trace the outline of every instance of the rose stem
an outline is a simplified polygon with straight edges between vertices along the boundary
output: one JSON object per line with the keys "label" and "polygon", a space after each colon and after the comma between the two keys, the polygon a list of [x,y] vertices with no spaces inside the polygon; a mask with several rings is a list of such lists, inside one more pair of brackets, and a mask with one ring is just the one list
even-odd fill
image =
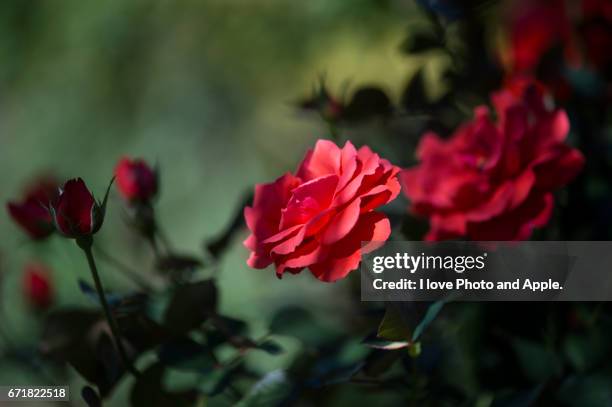
{"label": "rose stem", "polygon": [[333,121],[329,120],[327,121],[328,127],[328,128],[331,138],[337,143],[338,143],[342,140],[340,140],[340,135],[338,129],[336,125]]}
{"label": "rose stem", "polygon": [[118,324],[113,316],[107,301],[91,249],[92,245],[92,241],[90,237],[89,241],[84,242],[77,240],[77,243],[85,253],[88,263],[103,310],[108,323],[116,346],[120,357],[126,369],[136,376],[140,374],[133,366],[128,357],[122,342],[121,341]]}

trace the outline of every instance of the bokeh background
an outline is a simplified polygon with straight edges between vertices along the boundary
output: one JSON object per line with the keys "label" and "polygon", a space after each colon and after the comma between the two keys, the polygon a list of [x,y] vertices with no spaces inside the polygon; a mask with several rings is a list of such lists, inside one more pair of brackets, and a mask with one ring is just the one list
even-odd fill
{"label": "bokeh background", "polygon": [[[118,159],[124,155],[140,157],[158,163],[161,173],[161,191],[157,214],[174,247],[184,252],[201,253],[204,240],[218,235],[232,219],[245,193],[257,182],[267,182],[294,167],[317,138],[327,136],[327,127],[315,117],[299,114],[294,102],[311,91],[322,74],[337,88],[346,80],[373,83],[394,89],[413,71],[410,62],[397,51],[406,29],[406,19],[417,6],[410,2],[317,0],[302,2],[280,0],[234,1],[117,1],[105,2],[5,1],[0,8],[0,169],[2,173],[0,199],[3,203],[18,195],[24,184],[40,174],[53,173],[60,179],[82,176],[97,196],[102,195]],[[221,309],[227,314],[253,321],[256,330],[263,331],[273,311],[293,302],[311,308],[334,324],[342,323],[342,310],[355,306],[336,291],[346,290],[349,283],[321,284],[307,272],[279,282],[272,271],[251,270],[244,264],[248,254],[241,244],[246,232],[234,241],[220,268]],[[0,218],[0,261],[6,277],[0,298],[7,311],[2,323],[16,340],[35,343],[38,325],[31,319],[19,287],[24,264],[32,259],[44,262],[53,269],[58,305],[90,304],[77,287],[76,277],[88,278],[87,264],[71,242],[57,238],[40,246],[30,242],[5,215]],[[151,269],[150,251],[126,225],[120,199],[113,190],[104,229],[97,237],[102,247],[146,275]],[[30,383],[33,379],[27,369],[14,365],[0,368],[0,383]],[[108,289],[127,290],[131,284],[103,263],[99,264]],[[286,363],[287,358],[283,356],[262,360],[267,369]],[[119,391],[117,405],[123,405]]]}
{"label": "bokeh background", "polygon": [[[203,257],[206,242],[220,235],[242,209],[243,199],[255,183],[268,182],[293,169],[318,138],[329,138],[333,129],[315,113],[297,107],[323,83],[335,95],[350,95],[361,86],[374,86],[411,114],[342,127],[341,138],[367,144],[392,162],[404,166],[415,162],[413,149],[425,129],[432,127],[446,133],[471,114],[472,106],[487,101],[490,91],[500,84],[504,61],[497,58],[503,46],[499,30],[511,2],[470,0],[469,45],[461,44],[461,30],[453,34],[454,8],[460,2],[396,0],[212,0],[186,1],[146,0],[91,2],[78,1],[4,0],[0,8],[0,203],[16,198],[28,182],[42,174],[52,174],[60,180],[81,176],[96,195],[101,197],[121,156],[141,157],[160,166],[161,192],[156,202],[158,219],[176,252]],[[536,389],[549,378],[548,372],[565,372],[555,357],[556,321],[569,315],[599,318],[602,308],[492,307],[487,310],[467,304],[453,322],[442,322],[435,332],[457,352],[444,361],[444,373],[414,381],[414,406],[430,383],[451,383],[451,387],[431,393],[441,395],[469,394],[483,406],[494,405],[489,379],[505,390],[504,375],[522,375],[518,385]],[[349,278],[330,285],[319,282],[306,271],[278,280],[272,270],[251,270],[245,263],[248,254],[241,244],[247,233],[241,230],[231,241],[219,264],[220,312],[249,322],[253,338],[264,335],[275,312],[293,304],[309,310],[328,337],[353,335],[343,342],[339,360],[356,361],[368,353],[360,343],[368,330],[376,330],[376,322],[366,328],[361,317],[371,311],[358,301],[358,279]],[[78,278],[89,280],[87,264],[73,242],[56,237],[42,244],[31,243],[7,216],[0,216],[0,323],[13,342],[35,349],[42,326],[26,303],[20,287],[24,265],[33,260],[47,264],[52,270],[56,307],[93,305],[78,287]],[[555,221],[538,239],[606,239],[611,235],[610,127],[603,124],[603,116],[610,118],[608,100],[576,98],[567,103],[572,124],[571,143],[581,148],[587,159],[587,170],[572,192],[560,192]],[[96,237],[98,246],[144,276],[152,276],[154,267],[150,249],[127,224],[124,204],[113,188],[104,227]],[[583,349],[599,350],[589,357],[600,360],[610,357],[611,319],[606,317],[602,325],[567,345],[573,361],[589,368]],[[590,394],[570,405],[611,405],[610,368],[604,363],[605,374],[564,387],[564,396]],[[250,365],[259,374],[289,367],[301,346],[293,337],[274,337],[285,351],[277,356],[257,351],[247,356]],[[497,346],[492,354],[479,351],[499,339],[489,327],[521,316],[532,315],[509,328],[513,335],[522,329],[549,330],[536,342],[521,342],[512,349]],[[338,405],[405,402],[407,397],[396,392],[374,392],[367,388],[335,387],[331,399]],[[3,360],[0,366],[0,384],[44,384],[35,372],[19,360]],[[457,101],[450,113],[433,106],[420,110],[419,101],[441,101],[450,87],[444,72],[449,68],[464,72],[456,82]],[[98,264],[108,290],[125,293],[137,288],[102,259]],[[445,42],[456,54],[426,43],[432,26],[438,12],[449,24]],[[126,406],[133,379],[125,379],[104,405]],[[415,233],[406,237],[420,239],[426,225],[414,219],[395,223],[397,237],[408,228]],[[404,217],[408,202],[401,196],[387,211]],[[585,90],[603,89],[588,76],[575,76]],[[68,376],[75,390],[85,383],[75,374]],[[474,362],[479,355],[487,358],[489,371]],[[592,106],[601,106],[602,117],[590,115]],[[577,138],[575,129],[599,139]],[[409,87],[416,76],[422,88]],[[197,272],[206,277],[212,270],[204,269]],[[383,308],[374,311],[378,322]],[[75,396],[74,405],[85,405]],[[434,355],[425,361],[434,365]]]}

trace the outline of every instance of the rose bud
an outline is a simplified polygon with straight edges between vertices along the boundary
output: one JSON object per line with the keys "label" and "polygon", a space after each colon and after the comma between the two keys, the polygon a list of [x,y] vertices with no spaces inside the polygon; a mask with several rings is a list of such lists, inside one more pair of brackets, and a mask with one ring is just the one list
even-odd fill
{"label": "rose bud", "polygon": [[362,254],[374,250],[376,243],[362,248],[362,242],[385,242],[391,233],[389,221],[385,215],[374,210],[396,198],[400,191],[400,186],[396,176],[400,170],[364,146],[357,150],[349,141],[341,149],[331,141],[319,140],[314,149],[309,151],[295,173],[288,173],[271,183],[256,185],[252,206],[245,208],[244,215],[251,234],[243,244],[252,251],[247,263],[254,268],[264,268],[274,263],[277,276],[281,277],[284,272],[297,273],[307,267],[319,280],[330,282],[343,278],[358,267]]}
{"label": "rose bud", "polygon": [[31,262],[27,264],[24,271],[22,283],[24,296],[29,304],[35,309],[39,311],[46,310],[52,304],[54,295],[51,280],[51,273],[49,268],[40,263]]}
{"label": "rose bud", "polygon": [[425,238],[433,241],[466,237],[475,241],[512,241],[528,239],[535,228],[541,228],[547,224],[551,216],[554,203],[553,192],[571,182],[583,167],[584,157],[578,150],[568,145],[565,140],[569,131],[569,120],[564,110],[552,107],[543,87],[524,78],[518,78],[491,96],[495,112],[493,116],[485,106],[477,107],[473,119],[459,127],[450,138],[444,139],[431,132],[422,137],[417,150],[418,165],[402,172],[403,191],[411,201],[411,211],[415,214],[429,219],[430,229]]}
{"label": "rose bud", "polygon": [[52,204],[50,210],[53,217],[55,227],[64,236],[70,238],[81,238],[95,234],[100,228],[103,222],[108,195],[110,188],[110,183],[106,193],[103,202],[97,202],[94,198],[81,178],[78,178],[67,181],[62,188],[58,197]]}
{"label": "rose bud", "polygon": [[28,188],[24,194],[24,198],[20,201],[14,201],[7,203],[7,208],[11,217],[32,239],[41,240],[53,233],[53,223],[52,218],[48,210],[49,203],[57,196],[58,190],[58,185],[52,178],[42,178]]}
{"label": "rose bud", "polygon": [[298,103],[298,107],[303,110],[318,112],[325,121],[335,122],[341,119],[344,108],[344,105],[342,101],[332,95],[328,90],[326,86],[322,83],[317,91],[310,97]]}
{"label": "rose bud", "polygon": [[117,187],[120,193],[127,201],[134,202],[147,202],[157,194],[158,188],[158,173],[146,164],[145,160],[137,159],[122,158],[118,163],[115,169],[115,175],[117,183]]}

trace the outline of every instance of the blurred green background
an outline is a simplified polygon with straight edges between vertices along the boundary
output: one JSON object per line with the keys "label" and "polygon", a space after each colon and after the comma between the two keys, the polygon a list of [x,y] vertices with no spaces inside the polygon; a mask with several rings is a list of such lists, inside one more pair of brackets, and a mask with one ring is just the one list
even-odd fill
{"label": "blurred green background", "polygon": [[[307,148],[328,131],[318,118],[299,115],[292,103],[309,93],[322,73],[332,89],[339,89],[347,77],[354,84],[372,83],[392,92],[413,70],[414,62],[397,52],[414,6],[412,2],[372,0],[311,0],[300,2],[285,0],[130,1],[112,0],[103,2],[6,0],[0,4],[0,196],[2,202],[18,197],[25,183],[41,173],[55,173],[60,180],[80,176],[100,198],[121,155],[140,157],[160,164],[162,191],[158,201],[158,216],[176,251],[201,255],[203,242],[221,232],[237,211],[242,196],[257,182],[268,182],[296,166]],[[250,270],[245,263],[247,252],[241,245],[244,232],[224,257],[220,276],[221,312],[248,320],[263,334],[270,313],[287,304],[300,304],[327,318],[330,325],[347,323],[341,312],[355,306],[347,297],[336,292],[350,289],[350,279],[334,284],[322,284],[307,272],[278,281],[272,270]],[[20,294],[20,273],[26,261],[39,260],[53,267],[58,306],[89,303],[76,284],[77,277],[90,278],[84,260],[72,242],[55,237],[49,242],[33,245],[6,216],[0,217],[0,260],[5,279],[1,299],[7,317],[1,322],[16,340],[34,343],[38,333]],[[150,249],[125,225],[122,202],[113,190],[105,225],[97,238],[99,245],[143,274],[152,272]],[[103,262],[99,264],[108,289],[124,292],[134,286]],[[0,368],[0,383],[28,382],[30,378],[17,366]],[[264,370],[285,364],[288,357],[257,356]]]}

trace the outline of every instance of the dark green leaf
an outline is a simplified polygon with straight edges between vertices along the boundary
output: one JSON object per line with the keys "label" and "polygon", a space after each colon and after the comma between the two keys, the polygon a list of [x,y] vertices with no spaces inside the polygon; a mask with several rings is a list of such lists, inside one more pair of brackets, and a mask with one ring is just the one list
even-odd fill
{"label": "dark green leaf", "polygon": [[97,393],[94,389],[89,386],[85,386],[82,388],[81,395],[82,397],[89,407],[101,407],[102,403]]}
{"label": "dark green leaf", "polygon": [[408,112],[421,111],[426,109],[429,103],[426,92],[425,85],[424,74],[421,68],[411,79],[404,91],[401,97],[401,104]]}
{"label": "dark green leaf", "polygon": [[260,381],[255,384],[244,398],[240,402],[236,404],[236,407],[261,407],[278,406],[290,396],[292,391],[292,385],[285,371],[279,370],[266,374]]}
{"label": "dark green leaf", "polygon": [[535,383],[542,382],[561,373],[562,369],[562,365],[556,352],[552,349],[546,347],[540,343],[519,338],[516,338],[513,342],[513,347],[525,374],[529,379]]}
{"label": "dark green leaf", "polygon": [[532,389],[517,392],[507,395],[500,397],[496,397],[490,407],[525,407],[536,406],[536,403],[542,392],[543,386],[539,385]]}
{"label": "dark green leaf", "polygon": [[161,363],[166,366],[181,370],[185,370],[196,371],[202,373],[208,373],[212,371],[216,364],[214,357],[210,351],[204,346],[187,337],[183,337],[162,345],[158,352],[158,356]]}
{"label": "dark green leaf", "polygon": [[156,266],[157,270],[164,272],[179,271],[184,271],[191,272],[197,269],[202,266],[201,260],[191,256],[179,255],[173,254],[161,258],[158,260]]}
{"label": "dark green leaf", "polygon": [[434,32],[423,31],[419,31],[413,33],[405,40],[401,46],[401,50],[405,53],[410,54],[420,53],[432,50],[443,46],[443,40],[437,36]]}
{"label": "dark green leaf", "polygon": [[99,312],[71,309],[51,313],[46,320],[40,347],[41,353],[56,361],[68,363],[76,370],[89,382],[97,386],[101,397],[106,397],[125,372],[110,336],[110,330],[106,322]]}
{"label": "dark green leaf", "polygon": [[198,386],[199,391],[210,396],[214,396],[220,393],[227,388],[231,381],[243,371],[243,366],[240,362],[238,365],[230,366],[221,366],[217,367],[211,372],[203,377]]}
{"label": "dark green leaf", "polygon": [[170,392],[164,389],[162,383],[164,372],[164,368],[161,364],[157,363],[147,368],[136,381],[131,391],[130,399],[132,407],[186,407],[193,406],[197,400],[198,395],[196,391],[192,390],[177,392]]}
{"label": "dark green leaf", "polygon": [[394,351],[375,349],[366,357],[365,364],[362,370],[367,376],[376,377],[383,374],[388,371],[388,369],[400,359],[404,351]]}
{"label": "dark green leaf", "polygon": [[392,111],[391,101],[384,91],[376,87],[364,87],[357,90],[343,112],[342,118],[349,121],[354,121],[365,120],[377,116],[384,116],[389,115]]}
{"label": "dark green leaf", "polygon": [[204,280],[199,282],[183,284],[177,287],[174,292],[171,300],[164,314],[164,321],[163,325],[173,334],[182,334],[198,327],[216,310],[217,300],[217,289],[213,280]]}
{"label": "dark green leaf", "polygon": [[364,343],[367,346],[376,349],[391,350],[395,350],[405,348],[410,346],[410,342],[406,341],[390,341],[385,339],[377,338],[370,338],[364,341]]}
{"label": "dark green leaf", "polygon": [[411,336],[411,331],[409,326],[400,309],[396,307],[388,306],[382,321],[378,329],[377,337],[391,341],[405,342],[410,340]]}
{"label": "dark green leaf", "polygon": [[411,340],[413,341],[417,341],[423,332],[435,319],[445,304],[447,300],[438,300],[429,306],[425,315],[421,321],[417,326],[414,331]]}
{"label": "dark green leaf", "polygon": [[283,352],[283,348],[277,343],[273,341],[269,340],[267,340],[262,343],[256,345],[256,348],[264,351],[272,355],[277,355]]}

